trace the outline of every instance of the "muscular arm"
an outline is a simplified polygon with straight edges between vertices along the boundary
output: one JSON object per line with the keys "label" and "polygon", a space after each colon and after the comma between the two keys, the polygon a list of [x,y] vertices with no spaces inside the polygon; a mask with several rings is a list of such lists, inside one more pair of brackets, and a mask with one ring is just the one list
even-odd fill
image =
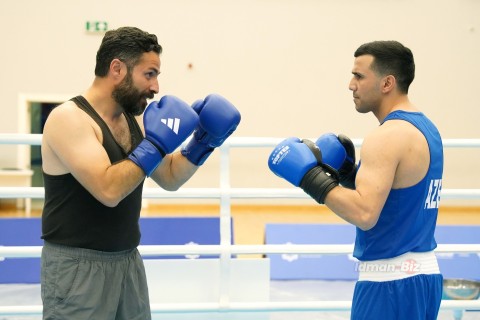
{"label": "muscular arm", "polygon": [[[198,169],[199,167],[194,165],[190,162],[178,151],[166,155],[155,170],[150,177],[157,184],[164,189],[168,191],[177,191],[183,184],[189,180]],[[143,119],[143,115],[135,117],[142,131],[144,131]]]}
{"label": "muscular arm", "polygon": [[194,165],[190,162],[178,151],[174,152],[174,153],[166,155],[165,157],[157,168],[153,173],[151,177],[159,186],[166,190],[171,191],[175,191],[179,189],[183,184],[191,178],[193,174],[197,171],[199,167]]}
{"label": "muscular arm", "polygon": [[43,170],[48,174],[56,175],[70,173],[99,201],[107,206],[115,206],[138,186],[144,178],[143,171],[131,161],[122,161],[118,163],[112,164],[100,140],[101,133],[89,117],[71,102],[67,103],[53,110],[46,123],[43,136],[42,147]]}
{"label": "muscular arm", "polygon": [[384,205],[393,183],[400,158],[400,150],[401,146],[395,144],[398,138],[393,131],[386,127],[379,127],[371,134],[365,138],[361,150],[361,165],[357,173],[355,190],[339,187],[334,188],[327,196],[325,203],[332,211],[345,220],[355,225],[363,230],[371,229],[377,222],[381,211]]}
{"label": "muscular arm", "polygon": [[415,185],[425,176],[429,166],[429,149],[425,138],[421,132],[408,122],[400,120],[390,120],[379,127],[365,138],[361,150],[361,164],[356,177],[356,189],[352,190],[339,187],[334,188],[327,196],[325,203],[334,213],[363,230],[369,230],[375,226],[391,189],[405,188]]}

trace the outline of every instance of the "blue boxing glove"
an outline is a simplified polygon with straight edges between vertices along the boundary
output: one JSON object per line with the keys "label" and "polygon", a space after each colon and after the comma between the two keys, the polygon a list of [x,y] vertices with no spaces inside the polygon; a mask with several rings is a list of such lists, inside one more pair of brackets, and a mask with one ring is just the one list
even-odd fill
{"label": "blue boxing glove", "polygon": [[270,170],[278,176],[286,180],[298,188],[304,175],[313,168],[318,165],[318,160],[314,153],[310,150],[308,146],[302,142],[299,138],[294,137],[290,137],[279,143],[272,152],[269,157],[268,163]]}
{"label": "blue boxing glove", "polygon": [[322,135],[317,139],[315,143],[317,147],[321,150],[322,154],[322,161],[324,165],[329,167],[329,169],[337,172],[342,166],[346,158],[346,151],[344,147],[340,142],[335,134],[331,133],[327,133]]}
{"label": "blue boxing glove", "polygon": [[199,123],[194,133],[192,138],[189,142],[182,150],[182,154],[192,163],[198,166],[202,165],[215,148],[220,146],[235,130],[241,119],[241,115],[234,105],[221,96],[212,93],[203,100],[196,101],[193,105],[193,109],[199,114]]}
{"label": "blue boxing glove", "polygon": [[272,172],[288,181],[294,185],[301,188],[315,200],[319,203],[323,204],[327,195],[334,187],[338,186],[338,173],[337,171],[339,164],[343,163],[345,152],[343,148],[338,150],[338,153],[331,152],[327,157],[323,158],[323,152],[312,142],[306,139],[302,140],[295,138],[288,138],[280,143],[273,151],[270,155],[268,165]]}
{"label": "blue boxing glove", "polygon": [[187,137],[191,135],[198,123],[199,119],[197,113],[185,102],[174,96],[164,96],[157,102],[153,102],[145,109],[143,120],[145,131],[145,137],[135,149],[131,153],[128,158],[136,164],[145,172],[146,176],[150,176],[160,163],[165,155],[174,151]]}
{"label": "blue boxing glove", "polygon": [[317,139],[316,144],[322,151],[324,162],[329,163],[335,162],[329,158],[334,157],[337,159],[332,168],[337,171],[339,176],[339,181],[342,186],[352,189],[355,189],[355,181],[357,169],[355,154],[355,148],[352,141],[347,136],[340,134],[338,136],[332,133],[328,133],[321,136]]}

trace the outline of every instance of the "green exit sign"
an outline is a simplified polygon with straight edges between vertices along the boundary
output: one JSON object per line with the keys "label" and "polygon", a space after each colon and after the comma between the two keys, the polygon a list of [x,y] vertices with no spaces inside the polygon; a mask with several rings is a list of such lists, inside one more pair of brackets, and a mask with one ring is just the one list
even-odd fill
{"label": "green exit sign", "polygon": [[86,32],[93,33],[103,33],[107,31],[108,29],[108,23],[105,21],[87,21],[85,25]]}

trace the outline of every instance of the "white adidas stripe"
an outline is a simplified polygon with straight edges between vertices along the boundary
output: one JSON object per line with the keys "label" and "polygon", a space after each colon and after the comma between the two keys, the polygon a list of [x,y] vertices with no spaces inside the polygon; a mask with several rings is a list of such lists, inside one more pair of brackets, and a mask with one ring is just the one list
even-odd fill
{"label": "white adidas stripe", "polygon": [[178,134],[180,123],[180,119],[178,118],[166,118],[162,119],[161,118],[161,122],[168,126],[171,130],[177,134]]}

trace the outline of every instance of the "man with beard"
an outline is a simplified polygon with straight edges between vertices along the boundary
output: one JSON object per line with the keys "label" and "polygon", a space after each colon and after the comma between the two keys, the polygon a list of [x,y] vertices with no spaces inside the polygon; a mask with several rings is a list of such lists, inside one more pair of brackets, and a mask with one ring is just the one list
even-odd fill
{"label": "man with beard", "polygon": [[[143,263],[137,249],[140,242],[139,220],[144,179],[149,176],[164,190],[175,191],[191,177],[205,160],[236,128],[240,120],[240,114],[234,106],[221,96],[213,95],[195,103],[193,108],[175,96],[165,96],[147,106],[147,101],[159,92],[160,56],[162,49],[154,35],[133,27],[124,27],[106,32],[97,54],[94,82],[82,95],[75,97],[54,109],[49,116],[44,128],[42,146],[43,173],[45,188],[45,202],[42,215],[42,236],[43,240],[41,282],[44,319],[151,319],[147,284]],[[175,150],[193,133],[193,137],[181,152]]]}

